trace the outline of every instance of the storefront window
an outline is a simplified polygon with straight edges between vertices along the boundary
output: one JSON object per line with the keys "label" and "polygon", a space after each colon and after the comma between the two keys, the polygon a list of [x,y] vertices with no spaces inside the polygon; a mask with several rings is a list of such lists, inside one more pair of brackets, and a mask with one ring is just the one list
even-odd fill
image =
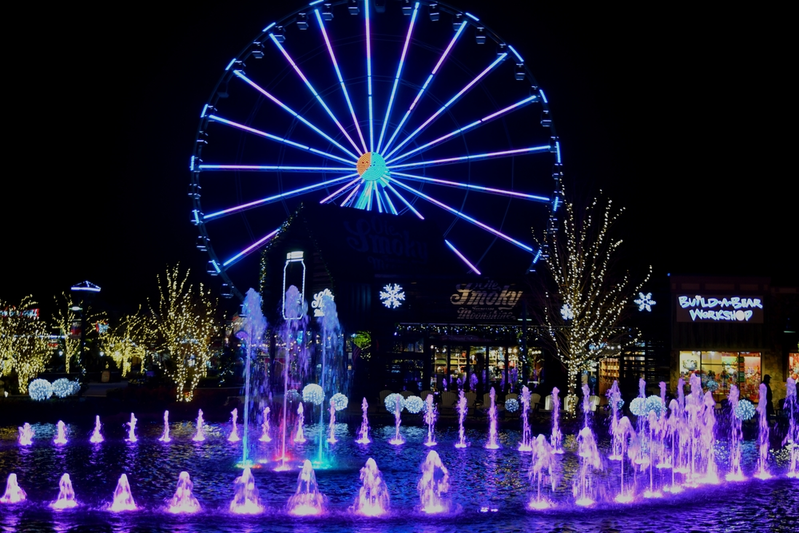
{"label": "storefront window", "polygon": [[793,378],[795,382],[799,380],[799,352],[795,353],[790,353],[788,360],[788,377]]}
{"label": "storefront window", "polygon": [[761,380],[761,357],[759,352],[747,352],[685,351],[680,353],[680,376],[689,384],[691,374],[696,374],[700,377],[703,389],[712,391],[717,400],[726,398],[731,384],[736,384],[739,389],[741,398],[746,398],[754,402],[759,401],[759,387]]}

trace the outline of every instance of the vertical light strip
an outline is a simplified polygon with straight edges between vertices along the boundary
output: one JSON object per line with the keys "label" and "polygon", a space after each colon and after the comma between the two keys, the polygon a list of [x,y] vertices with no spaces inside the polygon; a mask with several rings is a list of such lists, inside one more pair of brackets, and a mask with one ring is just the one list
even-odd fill
{"label": "vertical light strip", "polygon": [[481,275],[481,273],[468,259],[447,240],[445,239],[445,243],[467,266],[474,272],[478,275]]}
{"label": "vertical light strip", "polygon": [[330,56],[332,62],[347,104],[354,124],[356,129],[364,151],[365,153],[367,150],[365,140],[353,107],[337,61],[323,21],[318,9],[315,12],[316,17]]}
{"label": "vertical light strip", "polygon": [[416,2],[414,7],[405,41],[395,77],[393,86],[387,108],[385,118],[383,122],[377,148],[377,152],[380,153],[386,130],[389,120],[396,92],[403,68],[409,43],[413,32],[415,22],[418,12],[419,2]]}
{"label": "vertical light strip", "polygon": [[438,110],[432,115],[420,126],[411,134],[408,136],[389,153],[386,158],[390,157],[411,140],[438,117],[438,116],[489,73],[507,57],[507,53],[504,53],[499,56],[485,69]]}
{"label": "vertical light strip", "polygon": [[373,143],[374,139],[373,114],[372,74],[371,61],[371,46],[370,23],[370,7],[371,0],[364,1],[365,9],[366,50],[367,70],[368,111],[369,109],[369,134],[370,138],[369,147],[369,151],[374,151]]}
{"label": "vertical light strip", "polygon": [[467,23],[465,22],[460,24],[458,29],[439,59],[436,65],[417,94],[411,105],[394,131],[385,147],[384,152],[388,150],[410,116],[416,105],[432,81],[437,72],[442,65],[457,41],[463,33]]}
{"label": "vertical light strip", "polygon": [[305,76],[299,67],[294,61],[282,45],[276,38],[273,33],[269,34],[271,40],[275,44],[292,67],[305,84],[339,129],[351,144],[356,151],[356,152],[360,150],[356,144],[339,121],[314,88],[310,82]]}

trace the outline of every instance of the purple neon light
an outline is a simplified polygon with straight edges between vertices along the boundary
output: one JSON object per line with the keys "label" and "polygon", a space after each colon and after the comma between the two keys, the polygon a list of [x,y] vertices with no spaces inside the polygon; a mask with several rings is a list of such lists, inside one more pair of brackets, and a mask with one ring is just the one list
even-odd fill
{"label": "purple neon light", "polygon": [[281,137],[231,121],[215,115],[208,115],[210,120],[217,122],[255,134],[299,149],[312,152],[325,157],[333,159],[346,164],[357,164],[357,161],[348,160],[343,158]]}
{"label": "purple neon light", "polygon": [[369,150],[372,151],[374,150],[373,140],[374,142],[373,111],[372,75],[371,60],[371,42],[369,1],[364,2],[365,8],[366,55],[367,63],[367,83],[368,99],[369,121],[369,133],[370,137]]}
{"label": "purple neon light", "polygon": [[357,145],[349,135],[346,130],[314,88],[313,86],[279,41],[275,37],[271,32],[269,35],[271,40],[278,48],[306,85],[311,92],[339,129],[351,144],[356,151],[360,150]]}
{"label": "purple neon light", "polygon": [[532,247],[520,242],[505,234],[437,200],[395,179],[388,177],[389,180],[415,195],[426,200],[479,227],[513,244],[522,249],[531,253],[533,252]]}
{"label": "purple neon light", "polygon": [[365,153],[367,151],[366,144],[357,118],[342,76],[331,44],[322,18],[317,8],[315,14],[332,62],[341,87],[353,121],[364,151]]}
{"label": "purple neon light", "polygon": [[343,186],[327,197],[321,200],[319,203],[322,204],[326,203],[332,199],[337,197],[341,194],[348,188],[355,185],[361,180],[360,175],[353,180]]}
{"label": "purple neon light", "polygon": [[392,191],[406,206],[410,210],[419,218],[424,221],[424,217],[401,195],[390,183],[386,183],[386,188]]}
{"label": "purple neon light", "polygon": [[416,105],[431,82],[439,69],[462,34],[467,24],[462,23],[449,43],[447,47],[442,54],[434,68],[417,94],[411,105],[395,129],[386,146],[384,152],[390,148],[396,137],[400,132],[413,111]]}
{"label": "purple neon light", "polygon": [[495,158],[509,157],[540,152],[547,152],[551,148],[547,145],[545,146],[538,146],[495,152],[448,158],[435,160],[401,164],[397,165],[392,165],[392,170],[403,168],[419,168],[437,165],[444,165],[457,163],[465,161],[477,160]]}
{"label": "purple neon light", "polygon": [[551,198],[524,193],[469,184],[456,182],[404,173],[395,171],[391,174],[394,176],[400,176],[412,181],[425,182],[450,187],[473,190],[481,192],[501,195],[534,201],[545,202],[549,202]]}
{"label": "purple neon light", "polygon": [[454,247],[451,242],[445,239],[445,244],[473,271],[477,274],[481,276],[481,273],[462,253]]}
{"label": "purple neon light", "polygon": [[237,70],[233,72],[238,78],[245,82],[279,106],[297,119],[316,132],[331,143],[340,149],[346,154],[357,160],[357,156],[325,133],[319,128],[311,123],[292,109],[251,80],[242,72]]}
{"label": "purple neon light", "polygon": [[456,135],[467,131],[478,126],[489,122],[501,116],[537,100],[537,96],[533,95],[507,107],[463,127],[453,131],[426,144],[399,155],[386,163],[391,164],[395,162],[406,158],[413,154],[426,150],[433,146],[451,138]]}
{"label": "purple neon light", "polygon": [[209,214],[204,216],[204,220],[208,220],[247,210],[274,202],[282,199],[317,190],[350,178],[354,175],[353,174],[341,177],[311,185],[269,197],[253,201]]}
{"label": "purple neon light", "polygon": [[349,167],[344,168],[338,167],[304,166],[274,165],[228,165],[218,164],[210,165],[203,164],[199,165],[199,170],[210,171],[220,170],[225,171],[229,170],[248,171],[275,172],[349,172],[353,169]]}
{"label": "purple neon light", "polygon": [[237,261],[241,258],[247,255],[275,236],[280,230],[280,228],[278,228],[257,241],[237,254],[233,256],[229,259],[223,262],[223,267],[226,267],[233,263]]}
{"label": "purple neon light", "polygon": [[403,68],[409,44],[413,31],[420,3],[416,1],[409,25],[405,41],[398,66],[389,100],[378,143],[377,151],[380,152],[389,120],[396,92]]}
{"label": "purple neon light", "polygon": [[412,133],[408,136],[389,153],[387,157],[390,157],[422,131],[440,115],[444,111],[464,94],[469,91],[472,87],[490,72],[507,57],[507,53],[504,53],[499,56],[485,69],[438,110],[432,115],[420,126]]}

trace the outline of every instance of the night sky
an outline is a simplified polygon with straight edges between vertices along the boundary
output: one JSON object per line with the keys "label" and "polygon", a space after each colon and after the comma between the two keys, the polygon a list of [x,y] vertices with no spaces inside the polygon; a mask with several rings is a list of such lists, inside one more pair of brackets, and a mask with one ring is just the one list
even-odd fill
{"label": "night sky", "polygon": [[[627,210],[617,230],[625,239],[624,253],[634,273],[650,264],[661,283],[667,274],[740,275],[769,276],[776,285],[798,284],[795,173],[792,160],[796,106],[789,94],[789,74],[796,69],[786,12],[719,11],[666,4],[637,6],[634,11],[614,5],[471,0],[452,3],[477,15],[525,56],[539,84],[546,90],[562,145],[568,190],[581,202],[601,190]],[[146,1],[127,4],[120,17],[108,9],[99,15],[86,4],[59,5],[44,12],[23,12],[13,41],[5,37],[4,153],[7,160],[0,199],[3,227],[0,233],[0,299],[15,302],[28,293],[44,304],[72,284],[88,278],[102,287],[104,300],[117,308],[133,308],[155,292],[155,275],[179,261],[217,289],[217,282],[205,274],[206,256],[195,249],[196,229],[189,223],[188,164],[201,109],[227,62],[267,24],[305,4],[293,1],[230,2],[198,1],[182,12],[166,11],[166,4]],[[522,14],[522,6],[535,5],[533,17]]]}

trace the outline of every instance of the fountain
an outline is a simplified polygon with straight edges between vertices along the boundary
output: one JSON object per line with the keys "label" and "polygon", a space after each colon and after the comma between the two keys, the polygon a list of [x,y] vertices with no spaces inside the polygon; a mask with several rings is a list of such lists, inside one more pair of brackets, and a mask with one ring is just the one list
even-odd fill
{"label": "fountain", "polygon": [[29,423],[24,423],[23,426],[18,428],[19,436],[18,442],[20,446],[31,446],[34,435],[34,431]]}
{"label": "fountain", "polygon": [[428,514],[435,514],[444,513],[448,511],[450,507],[450,501],[444,496],[449,489],[449,474],[447,469],[443,464],[437,452],[432,449],[428,454],[421,468],[422,472],[422,476],[417,484],[417,488],[421,502],[421,511]]}
{"label": "fountain", "polygon": [[127,511],[136,511],[138,509],[132,496],[130,487],[127,476],[126,474],[122,474],[119,479],[113,496],[113,500],[109,509],[114,512]]}
{"label": "fountain", "polygon": [[272,440],[270,436],[270,424],[269,417],[270,413],[270,409],[268,406],[263,408],[263,416],[262,433],[259,439],[260,442],[268,443]]}
{"label": "fountain", "polygon": [[239,514],[258,514],[263,512],[263,507],[260,502],[259,492],[257,488],[250,468],[245,466],[241,476],[237,477],[234,482],[235,494],[233,501],[229,504],[229,509],[232,513]]}
{"label": "fountain", "polygon": [[759,390],[759,400],[757,408],[759,429],[757,442],[758,446],[759,454],[755,477],[762,479],[769,479],[771,476],[768,465],[769,443],[769,437],[768,414],[767,406],[768,402],[767,397],[767,389],[765,384],[761,382]]}
{"label": "fountain", "polygon": [[521,419],[522,421],[522,436],[521,441],[517,449],[523,452],[528,452],[533,451],[531,431],[529,421],[530,393],[528,387],[523,386],[521,399],[522,409]]}
{"label": "fountain", "polygon": [[564,452],[562,448],[562,434],[559,427],[560,405],[559,394],[559,390],[557,387],[553,387],[551,396],[552,402],[552,426],[550,443],[552,448],[552,453],[559,454],[563,454]]}
{"label": "fountain", "polygon": [[371,442],[369,438],[369,426],[368,419],[367,415],[368,405],[366,398],[363,398],[362,403],[362,421],[359,432],[359,438],[355,441],[359,444],[368,444]]}
{"label": "fountain", "polygon": [[489,394],[490,398],[490,407],[488,412],[489,418],[489,431],[488,440],[485,446],[488,449],[499,449],[497,430],[497,420],[496,393],[494,388],[492,387]]}
{"label": "fountain", "polygon": [[429,447],[437,444],[435,437],[435,430],[434,430],[436,418],[436,408],[433,402],[433,395],[428,395],[425,401],[425,410],[424,419],[428,428],[427,435],[427,439],[424,444]]}
{"label": "fountain", "polygon": [[[614,500],[619,503],[629,503],[633,501],[633,494],[625,485],[625,473],[624,458],[631,448],[634,448],[637,437],[633,427],[628,417],[624,416],[615,425],[613,438],[614,448],[613,460],[620,460],[620,475],[619,473],[620,489]],[[614,449],[618,445],[618,452]],[[635,458],[631,456],[631,462]]]}
{"label": "fountain", "polygon": [[238,434],[237,420],[238,418],[238,409],[234,408],[231,412],[232,429],[228,437],[228,442],[238,442],[241,440]]}
{"label": "fountain", "polygon": [[730,405],[730,470],[725,479],[729,481],[742,481],[745,479],[741,467],[741,442],[743,437],[742,430],[742,420],[735,415],[735,412],[738,407],[739,399],[739,391],[736,385],[731,384],[728,396],[728,400]]}
{"label": "fountain", "polygon": [[[244,392],[242,464],[248,465],[249,443],[249,423],[251,392],[251,368],[256,349],[262,342],[267,323],[263,315],[260,295],[251,287],[247,292],[242,308],[243,314],[242,326],[238,333],[238,337],[246,342],[244,375],[245,379]],[[233,431],[228,441],[234,442],[238,440],[238,436],[233,440],[236,429],[236,419],[234,414]]]}
{"label": "fountain", "polygon": [[795,478],[799,477],[799,470],[797,470],[799,461],[799,424],[797,424],[797,418],[799,414],[797,407],[797,398],[796,381],[789,377],[786,384],[786,398],[783,406],[783,410],[788,411],[789,425],[789,429],[783,444],[790,447],[790,467],[787,475],[791,478]]}
{"label": "fountain", "polygon": [[552,486],[552,491],[555,491],[555,480],[552,473],[553,461],[552,449],[544,434],[539,434],[535,439],[531,447],[533,452],[533,463],[530,472],[530,480],[535,489],[535,495],[528,501],[528,508],[532,510],[540,510],[549,509],[552,505],[552,501],[544,496],[542,490],[544,484],[549,480]]}
{"label": "fountain", "polygon": [[69,474],[64,473],[59,482],[59,493],[56,501],[50,504],[50,507],[57,510],[67,509],[76,507],[79,504],[77,503]]}
{"label": "fountain", "polygon": [[466,440],[464,425],[464,421],[468,411],[468,402],[462,389],[459,393],[459,399],[457,408],[458,412],[459,429],[458,433],[459,437],[458,441],[455,445],[456,448],[465,448],[469,445]]}
{"label": "fountain", "polygon": [[128,432],[128,436],[126,440],[131,443],[137,442],[136,432],[135,432],[137,420],[134,414],[131,413],[130,421],[127,423],[129,428]]}
{"label": "fountain", "polygon": [[573,492],[576,504],[584,507],[593,505],[595,502],[593,487],[593,470],[602,470],[602,464],[593,432],[589,427],[585,427],[579,431],[577,439],[579,448],[578,454],[580,463],[579,472],[573,486]]}
{"label": "fountain", "polygon": [[4,495],[0,499],[0,503],[9,504],[18,503],[24,501],[26,498],[26,492],[18,485],[16,473],[10,473],[7,479],[6,489]]}
{"label": "fountain", "polygon": [[193,485],[188,472],[184,471],[180,473],[177,485],[177,489],[173,497],[170,502],[168,509],[169,513],[195,513],[201,510],[198,500],[192,495]]}
{"label": "fountain", "polygon": [[296,430],[295,435],[293,441],[295,443],[303,443],[307,441],[304,435],[304,408],[303,403],[299,403],[297,410],[297,415]]}
{"label": "fountain", "polygon": [[196,421],[196,431],[192,439],[195,442],[201,442],[205,441],[205,437],[203,428],[204,424],[203,413],[202,409],[198,409],[198,415]]}
{"label": "fountain", "polygon": [[293,515],[298,516],[305,516],[318,515],[324,513],[326,497],[319,492],[313,467],[310,461],[306,459],[303,463],[298,479],[296,491],[294,495],[289,498],[288,505],[288,512]]}
{"label": "fountain", "polygon": [[329,423],[329,435],[326,441],[330,444],[333,444],[337,442],[335,435],[336,414],[336,408],[334,399],[331,398],[330,403],[329,412],[330,416]]}
{"label": "fountain", "polygon": [[351,509],[355,514],[365,516],[374,517],[384,515],[389,509],[389,492],[375,461],[373,458],[369,458],[364,466],[360,471],[360,479],[363,485],[360,489],[354,505]]}
{"label": "fountain", "polygon": [[58,420],[57,427],[56,435],[53,442],[58,445],[63,445],[67,443],[66,431],[66,427],[63,421]]}
{"label": "fountain", "polygon": [[[160,442],[167,443],[171,442],[170,432],[169,427],[169,411],[165,409],[164,416],[164,425],[162,434],[159,440]],[[99,416],[96,423],[99,424]],[[99,427],[96,432],[99,434]]]}
{"label": "fountain", "polygon": [[385,400],[385,404],[388,410],[394,413],[395,421],[395,435],[389,442],[394,445],[402,445],[405,441],[400,432],[401,424],[401,412],[404,407],[404,399],[400,394],[394,393],[387,396]]}

